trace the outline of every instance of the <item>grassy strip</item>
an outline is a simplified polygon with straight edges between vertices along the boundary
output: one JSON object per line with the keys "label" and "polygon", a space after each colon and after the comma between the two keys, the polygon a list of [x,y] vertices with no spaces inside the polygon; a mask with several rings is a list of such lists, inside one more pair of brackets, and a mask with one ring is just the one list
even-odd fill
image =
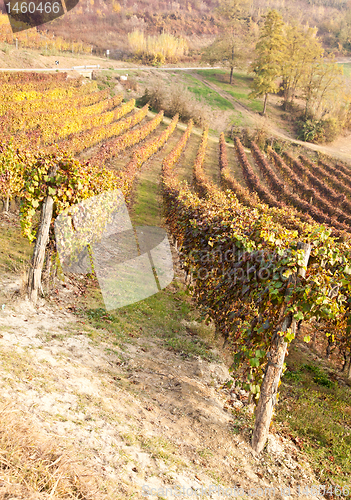
{"label": "grassy strip", "polygon": [[224,111],[233,109],[232,104],[226,99],[221,96],[215,91],[211,89],[191,75],[184,75],[184,79],[188,89],[191,92],[196,96],[197,100],[206,104],[210,106]]}
{"label": "grassy strip", "polygon": [[317,477],[322,484],[331,485],[348,486],[351,475],[351,392],[349,387],[339,385],[322,367],[311,362],[308,356],[301,352],[297,345],[290,350],[287,360],[288,369],[282,381],[281,400],[277,406],[277,420],[306,453]]}
{"label": "grassy strip", "polygon": [[[128,305],[110,313],[106,312],[99,287],[97,281],[93,280],[90,290],[84,300],[77,309],[78,314],[84,316],[91,326],[99,330],[104,340],[111,343],[122,347],[125,342],[133,342],[132,338],[143,337],[159,338],[166,348],[177,352],[185,358],[200,356],[208,360],[214,360],[218,357],[211,351],[214,347],[213,340],[214,332],[212,327],[199,323],[190,333],[188,324],[199,319],[199,313],[194,308],[185,286],[179,278],[175,277],[172,283],[165,289],[150,297],[137,303]],[[160,195],[159,186],[162,159],[156,154],[149,162],[139,175],[137,184],[133,198],[133,203],[130,215],[134,226],[146,225],[162,227],[162,199]],[[162,158],[169,152],[181,135],[181,131],[176,129],[161,154]]]}
{"label": "grassy strip", "polygon": [[8,217],[5,215],[0,213],[0,272],[2,275],[10,272],[18,272],[24,269],[25,266],[29,264],[30,256],[31,258],[32,248],[27,239],[22,236],[18,217],[12,214]]}
{"label": "grassy strip", "polygon": [[257,112],[262,112],[262,101],[255,99],[249,99],[249,95],[251,91],[250,84],[253,78],[244,73],[233,73],[233,80],[234,84],[231,85],[219,79],[217,75],[224,75],[228,74],[228,71],[212,70],[198,70],[197,73],[201,76],[206,78],[209,82],[214,84],[229,94],[235,99],[243,104],[251,110]]}
{"label": "grassy strip", "polygon": [[351,78],[351,63],[346,63],[342,65],[343,67],[344,76],[348,78]]}

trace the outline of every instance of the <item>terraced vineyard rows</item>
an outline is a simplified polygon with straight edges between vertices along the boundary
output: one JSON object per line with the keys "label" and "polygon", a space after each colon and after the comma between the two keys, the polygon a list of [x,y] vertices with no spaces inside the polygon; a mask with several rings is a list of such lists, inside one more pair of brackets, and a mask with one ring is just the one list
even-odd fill
{"label": "terraced vineyard rows", "polygon": [[[343,193],[351,197],[351,180],[340,171],[336,168],[331,165],[323,164],[325,165],[323,168],[322,163],[318,164],[314,163],[304,156],[300,155],[300,159],[303,164],[308,167],[311,172],[320,179],[323,179],[327,185],[339,191],[338,197],[337,201],[343,210],[345,209],[348,213],[351,207],[351,203],[343,194]],[[349,179],[350,186],[346,185]],[[343,179],[344,176],[344,182],[341,182]]]}
{"label": "terraced vineyard rows", "polygon": [[[300,161],[285,153],[284,158],[268,148],[268,157],[253,143],[248,154],[237,137],[234,142],[235,152],[245,186],[233,176],[223,134],[215,155],[213,144],[208,144],[208,129],[204,130],[199,145],[192,137],[192,122],[180,138],[177,130],[178,116],[174,116],[169,125],[164,128],[162,112],[147,121],[148,106],[136,110],[134,100],[123,103],[120,95],[110,99],[107,94],[96,92],[96,85],[67,81],[61,78],[24,82],[16,90],[5,80],[3,87],[14,99],[36,103],[24,106],[26,116],[16,120],[16,114],[9,112],[8,97],[1,99],[3,136],[14,132],[13,139],[1,147],[0,184],[6,203],[14,196],[21,198],[21,220],[23,232],[35,246],[29,281],[33,291],[37,245],[54,248],[52,229],[53,221],[63,210],[102,192],[120,189],[129,201],[135,181],[144,164],[159,152],[166,221],[179,249],[182,266],[192,277],[192,293],[204,315],[215,323],[217,329],[231,345],[234,355],[233,366],[241,376],[243,386],[258,400],[257,415],[266,415],[262,432],[268,431],[286,351],[295,334],[297,322],[314,318],[325,321],[348,355],[351,356],[351,344],[348,327],[351,323],[351,248],[349,234],[351,224],[350,203],[346,193],[341,195],[336,192],[338,171],[346,179],[348,175],[346,167],[336,166],[329,170],[304,159]],[[39,104],[48,98],[62,105],[62,114],[55,105],[51,111]],[[180,181],[184,176],[184,165],[191,172],[186,175],[190,183]],[[39,124],[38,113],[45,110],[45,121]],[[90,159],[85,161],[72,157],[83,153]],[[255,427],[253,447],[259,448],[255,440],[259,429]],[[216,173],[209,159],[216,156]],[[222,189],[213,182],[219,176],[222,184]],[[311,255],[313,266],[307,266]],[[40,226],[37,220],[41,209]]]}
{"label": "terraced vineyard rows", "polygon": [[[270,151],[270,154],[274,160],[275,165],[285,174],[284,181],[279,178],[275,173],[255,144],[253,142],[252,147],[252,152],[257,165],[261,172],[269,187],[279,200],[282,209],[285,203],[292,206],[300,211],[298,217],[307,222],[311,222],[310,216],[317,222],[331,224],[334,228],[334,234],[340,234],[339,230],[346,230],[347,226],[340,224],[336,221],[332,221],[330,217],[324,215],[322,211],[317,209],[309,202],[303,199],[290,188],[286,180],[290,179],[299,193],[304,193],[311,202],[314,196],[319,198],[313,189],[306,188],[304,183],[300,179],[284,162],[274,151]],[[260,185],[258,180],[259,187]]]}
{"label": "terraced vineyard rows", "polygon": [[[296,215],[302,220],[310,223],[314,220],[319,223],[326,224],[332,228],[334,234],[338,236],[349,231],[351,221],[348,212],[350,201],[343,194],[331,189],[327,183],[328,178],[319,179],[299,161],[292,158],[288,159],[294,167],[288,166],[280,155],[268,147],[268,155],[272,161],[271,165],[268,160],[254,142],[251,147],[251,153],[264,181],[263,183],[252,169],[245,152],[238,138],[235,138],[235,143],[238,159],[244,176],[245,182],[251,193],[255,193],[265,203],[272,207],[282,208],[288,206],[294,207],[297,211]],[[225,186],[230,188],[230,173],[226,170],[222,177]],[[242,191],[239,195],[244,200],[242,186],[232,186],[233,190]],[[316,172],[319,168],[310,162]],[[246,203],[250,202],[246,196]],[[318,185],[318,190],[314,189]]]}
{"label": "terraced vineyard rows", "polygon": [[[235,139],[236,152],[251,194],[230,173],[224,136],[220,137],[219,164],[224,189],[228,187],[238,196],[234,198],[229,191],[219,191],[205,174],[203,167],[207,136],[205,130],[193,168],[194,191],[176,179],[176,162],[170,154],[171,160],[163,164],[163,183],[167,221],[180,249],[184,270],[192,276],[191,286],[199,307],[215,322],[218,331],[229,339],[235,354],[233,368],[243,370],[245,382],[244,387],[255,395],[260,394],[252,446],[259,451],[263,435],[267,433],[272,409],[271,402],[275,398],[280,376],[274,367],[282,367],[285,350],[295,335],[296,321],[307,320],[314,314],[325,321],[345,350],[350,350],[350,339],[344,329],[342,334],[334,325],[350,324],[350,308],[346,296],[351,286],[349,261],[351,257],[348,228],[314,208],[312,204],[300,199],[277,174],[256,145],[252,145],[253,159],[267,183],[274,187],[276,196],[272,196],[255,173],[238,138]],[[313,266],[302,273],[303,279],[294,279],[292,288],[290,280],[302,257],[298,250],[304,248],[313,255]],[[330,223],[335,236],[342,236],[338,242],[331,238],[307,214],[288,207],[291,202],[301,208],[306,207],[314,216]],[[276,153],[272,152],[272,156],[285,173],[289,168]],[[185,133],[178,146],[176,158],[186,143]],[[259,201],[260,195],[270,202],[271,207]],[[315,196],[315,191],[308,185],[303,189]],[[326,205],[327,201],[320,196],[316,199]],[[315,179],[304,172],[306,177],[316,184]],[[265,356],[274,359],[272,367]],[[335,307],[341,306],[340,300],[345,304],[336,312]],[[322,193],[331,195],[326,188]],[[304,266],[308,265],[309,253],[306,260]]]}
{"label": "terraced vineyard rows", "polygon": [[[80,79],[68,81],[61,73],[58,78],[24,78],[16,87],[4,77],[2,87],[19,103],[13,110],[7,110],[8,95],[2,94],[0,101],[3,111],[0,121],[0,126],[3,133],[2,160],[0,167],[0,184],[5,207],[8,211],[10,200],[15,197],[22,200],[21,216],[24,232],[32,240],[32,217],[44,199],[48,188],[52,194],[57,207],[63,208],[73,202],[108,188],[121,188],[126,197],[130,192],[134,181],[143,163],[164,146],[176,127],[178,117],[174,118],[170,126],[162,132],[156,132],[164,117],[162,112],[152,120],[147,121],[148,106],[134,110],[135,103],[133,99],[123,104],[121,95],[110,98],[107,91],[97,91],[95,81],[88,84]],[[116,172],[106,169],[106,162],[141,141],[146,141],[133,154],[132,159]],[[54,186],[46,174],[53,168],[56,161],[63,170],[62,160],[67,157],[67,170],[59,175],[60,181]],[[78,155],[93,146],[98,146],[98,151],[85,164],[71,158],[72,153]],[[63,193],[64,179],[68,176],[72,178],[67,193]]]}
{"label": "terraced vineyard rows", "polygon": [[[58,137],[70,134],[72,128],[72,124],[78,129],[82,129],[82,121],[87,119],[92,116],[97,116],[102,113],[113,109],[122,102],[122,95],[118,95],[112,98],[106,98],[95,103],[82,105],[82,99],[76,99],[60,100],[53,100],[51,110],[45,111],[43,110],[24,113],[19,114],[17,110],[12,110],[6,113],[1,119],[1,125],[2,129],[7,131],[8,134],[15,134],[22,129],[30,130],[40,128],[44,133],[46,129],[55,127],[55,131]],[[89,121],[84,123],[85,128],[91,128]],[[70,124],[70,129],[66,130],[67,124]],[[79,120],[76,125],[76,120]]]}
{"label": "terraced vineyard rows", "polygon": [[131,125],[131,130],[114,139],[104,142],[90,158],[90,161],[97,165],[102,165],[116,157],[126,149],[131,147],[139,143],[149,136],[153,132],[154,132],[162,121],[163,117],[163,110],[154,117],[154,118],[143,125],[135,129],[133,129]]}

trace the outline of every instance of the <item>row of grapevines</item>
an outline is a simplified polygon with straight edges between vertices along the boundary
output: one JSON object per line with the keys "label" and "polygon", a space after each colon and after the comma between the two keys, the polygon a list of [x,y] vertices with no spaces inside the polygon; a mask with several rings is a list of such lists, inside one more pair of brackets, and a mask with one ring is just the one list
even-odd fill
{"label": "row of grapevines", "polygon": [[62,88],[58,87],[41,92],[36,90],[20,91],[14,91],[13,86],[7,84],[7,89],[1,88],[1,91],[6,93],[8,90],[9,94],[4,98],[0,98],[0,115],[3,115],[7,110],[12,108],[13,103],[14,103],[26,100],[54,100],[73,97],[90,93],[97,89],[96,82],[91,82],[93,83],[78,86],[71,83],[63,84]]}
{"label": "row of grapevines", "polygon": [[275,207],[282,208],[283,204],[264,186],[263,186],[258,177],[254,172],[248,160],[243,147],[238,137],[235,137],[234,143],[238,159],[243,171],[243,175],[247,185],[249,189],[257,193],[262,201],[271,207]]}
{"label": "row of grapevines", "polygon": [[351,179],[351,174],[350,167],[348,167],[340,163],[336,163],[335,168],[339,171],[343,173],[345,175],[350,179]]}
{"label": "row of grapevines", "polygon": [[[282,203],[282,207],[284,207],[284,217],[283,222],[285,227],[293,230],[297,230],[299,234],[301,233],[305,233],[307,229],[312,228],[300,219],[302,219],[309,223],[313,222],[311,218],[297,213],[291,208]],[[201,164],[195,167],[195,185],[198,193],[202,196],[216,198],[219,194],[219,190],[205,175]],[[269,214],[275,223],[282,224],[282,211],[278,208],[274,207],[270,207],[266,204],[261,203],[255,192],[251,195],[239,185],[242,191],[246,191],[246,201],[250,196],[250,205],[243,203],[263,213]],[[225,149],[224,164],[227,165],[228,172],[227,174],[230,186],[235,187],[237,183],[232,177],[229,172],[226,151]],[[225,147],[225,142],[220,141],[220,168],[223,160],[223,150]],[[229,187],[230,191],[235,192]]]}
{"label": "row of grapevines", "polygon": [[231,174],[229,167],[228,159],[227,150],[224,133],[221,133],[219,143],[219,164],[221,180],[222,187],[225,189],[228,189],[234,192],[239,201],[244,205],[251,207],[257,206],[259,202],[259,198],[255,192],[250,192],[241,185]]}
{"label": "row of grapevines", "polygon": [[342,201],[347,201],[344,195],[336,192],[317,177],[311,172],[308,169],[304,164],[304,163],[292,157],[288,152],[284,152],[283,155],[288,165],[296,172],[301,175],[303,179],[307,179],[307,184],[311,186],[324,198],[329,202],[338,204],[339,207]]}
{"label": "row of grapevines", "polygon": [[[105,111],[111,110],[120,104],[123,99],[123,95],[118,95],[113,98],[98,102],[92,105],[76,107],[73,99],[57,101],[58,109],[47,111],[40,110],[32,113],[20,114],[12,110],[7,112],[0,120],[0,125],[4,133],[13,134],[22,129],[30,129],[39,128],[43,131],[54,126],[62,135],[62,130],[65,130],[64,135],[67,135],[67,123],[80,122],[86,117],[100,114]],[[88,123],[84,128],[89,128]],[[76,128],[72,124],[72,129]]]}
{"label": "row of grapevines", "polygon": [[119,119],[133,110],[135,105],[135,100],[131,98],[131,100],[119,107],[115,112],[115,121],[107,125],[102,125],[80,133],[74,134],[70,137],[59,142],[60,149],[61,148],[76,154],[98,143],[111,137],[120,135],[123,132],[141,121],[147,115],[147,109],[143,108],[126,118],[122,120]]}
{"label": "row of grapevines", "polygon": [[[18,133],[16,136],[16,143],[21,150],[28,150],[37,151],[42,149],[49,153],[54,152],[58,147],[62,150],[74,153],[80,153],[85,149],[105,139],[118,134],[129,128],[130,124],[141,120],[144,116],[144,112],[139,111],[126,119],[99,126],[82,132],[73,134],[66,139],[61,140],[57,145],[55,139],[56,128],[52,127],[52,135],[47,137],[47,145],[43,145],[42,140],[42,135],[39,129]],[[129,113],[134,109],[135,100],[132,99],[118,108],[113,112],[116,119],[120,118],[124,115]]]}
{"label": "row of grapevines", "polygon": [[[11,197],[17,194],[22,199],[20,215],[23,233],[31,241],[35,239],[36,229],[33,223],[33,217],[40,208],[47,194],[53,196],[55,204],[54,218],[65,208],[104,191],[109,190],[121,189],[126,198],[131,191],[133,182],[142,164],[159,149],[163,146],[175,129],[178,119],[177,115],[166,130],[152,140],[147,143],[135,153],[123,171],[116,174],[105,168],[88,162],[82,163],[72,158],[68,153],[60,151],[52,153],[41,154],[21,153],[10,143],[6,148],[3,144],[0,154],[0,184],[5,195]],[[60,167],[54,178],[48,178],[48,171],[55,162]],[[147,113],[148,106],[138,112],[139,117]]]}
{"label": "row of grapevines", "polygon": [[[22,100],[28,98],[32,95],[49,93],[58,91],[59,89],[63,91],[86,86],[82,84],[82,78],[71,79],[67,79],[67,73],[66,78],[59,80],[30,81],[26,82],[20,82],[14,86],[13,83],[0,82],[1,93],[0,100],[2,102]],[[94,85],[95,89],[96,85]]]}
{"label": "row of grapevines", "polygon": [[[203,168],[203,164],[205,156],[207,141],[208,133],[208,129],[204,130],[197,155],[194,163],[193,170],[193,176],[194,186],[197,193],[201,198],[214,199],[222,198],[224,195],[228,195],[228,191],[223,192],[209,179],[205,173]],[[220,153],[224,152],[223,151],[223,145],[220,140]],[[233,193],[230,189],[229,192],[229,196],[232,197]],[[256,198],[252,197],[252,201]],[[254,207],[258,209],[258,205]],[[222,156],[221,160],[223,161],[223,156]],[[226,154],[225,157],[226,160]]]}
{"label": "row of grapevines", "polygon": [[[135,101],[130,101],[110,111],[108,111],[91,115],[85,115],[84,110],[80,108],[76,114],[72,112],[72,116],[58,122],[50,118],[47,122],[44,121],[38,128],[40,129],[42,141],[44,143],[54,142],[74,134],[80,133],[98,127],[108,125],[118,120],[134,108]],[[114,101],[119,104],[123,98],[122,96],[117,96]]]}
{"label": "row of grapevines", "polygon": [[[19,196],[22,192],[25,167],[25,163],[31,164],[31,156],[29,147],[26,150],[27,152],[24,160],[20,153],[14,149],[12,142],[10,141],[6,147],[4,142],[0,154],[0,164],[1,186],[2,197],[7,200],[11,199],[15,196]],[[128,118],[127,121],[119,125],[120,129],[124,129],[131,125],[134,125],[144,118],[147,113],[148,107],[147,105],[141,110],[137,111],[132,117]],[[128,112],[134,105],[134,100],[124,105],[124,112]],[[56,153],[54,147],[51,152],[47,147],[47,153],[51,153],[50,158],[54,158]],[[81,143],[81,147],[86,146],[87,141]],[[36,154],[37,159],[41,154]],[[43,148],[40,147],[40,151],[43,152]],[[26,138],[30,137],[27,133]],[[119,113],[121,112],[121,108],[119,108]]]}
{"label": "row of grapevines", "polygon": [[[111,171],[104,168],[98,168],[86,163],[80,162],[67,153],[61,151],[54,153],[39,154],[31,155],[26,153],[26,167],[24,173],[24,183],[20,194],[22,199],[20,212],[20,216],[23,235],[33,242],[36,235],[37,225],[34,221],[34,216],[41,208],[46,197],[50,195],[54,201],[54,208],[51,229],[53,229],[54,220],[62,211],[79,202],[106,191],[118,189],[124,190],[124,186],[120,179]],[[48,175],[52,166],[58,167],[56,173],[53,177]],[[50,236],[53,240],[53,230]]]}
{"label": "row of grapevines", "polygon": [[25,168],[25,164],[18,150],[16,150],[12,142],[7,144],[3,143],[0,146],[0,196],[6,201],[6,211],[9,207],[9,201],[16,196],[19,196],[23,185],[23,177]]}
{"label": "row of grapevines", "polygon": [[318,222],[326,223],[331,225],[340,230],[347,230],[348,226],[351,221],[349,217],[336,207],[333,206],[316,192],[314,188],[305,184],[292,168],[291,168],[281,159],[277,153],[269,151],[274,161],[276,166],[280,171],[287,183],[294,186],[299,195],[306,200],[306,203],[313,204],[313,214],[310,215],[317,220],[314,216],[318,216]]}
{"label": "row of grapevines", "polygon": [[351,213],[351,205],[350,201],[346,198],[345,193],[351,197],[351,189],[347,187],[344,183],[340,182],[339,177],[328,172],[323,168],[302,155],[299,156],[301,161],[309,170],[317,175],[329,184],[340,191],[344,193],[338,195],[338,201],[340,208],[348,213]]}
{"label": "row of grapevines", "polygon": [[[90,162],[101,165],[107,161],[119,155],[119,153],[143,140],[157,128],[162,121],[164,112],[160,111],[154,118],[142,126],[137,128],[134,130],[130,130],[124,134],[116,138],[102,144],[96,153],[90,157]],[[147,105],[145,109],[149,109]]]}
{"label": "row of grapevines", "polygon": [[34,83],[41,82],[61,82],[67,80],[67,73],[51,73],[25,72],[4,72],[6,71],[0,73],[0,84],[6,83],[15,84],[16,86],[20,84]]}
{"label": "row of grapevines", "polygon": [[55,99],[48,99],[44,100],[40,99],[22,101],[14,102],[11,106],[8,111],[12,112],[15,115],[24,115],[36,112],[60,111],[61,107],[65,108],[70,106],[74,107],[89,106],[104,100],[108,98],[110,90],[106,89],[101,91],[92,91],[89,93],[81,95],[77,95],[73,97],[59,100]]}
{"label": "row of grapevines", "polygon": [[[317,226],[299,235],[300,241],[311,241],[314,266],[309,267],[305,278],[299,278],[295,284],[287,286],[287,278],[298,269],[300,254],[296,244],[297,231],[290,231],[281,224],[274,223],[269,215],[240,205],[236,198],[216,192],[213,199],[200,200],[185,184],[178,184],[168,167],[163,173],[163,184],[167,221],[178,241],[183,263],[193,274],[193,293],[202,309],[215,323],[218,331],[231,338],[235,352],[235,364],[242,367],[246,382],[245,387],[257,395],[267,361],[267,354],[272,337],[278,333],[282,318],[282,306],[288,304],[286,313],[291,315],[297,320],[308,319],[314,316],[332,319],[341,326],[345,318],[346,292],[351,287],[350,268],[350,246],[345,243],[338,243],[328,235],[329,231]],[[292,331],[284,333],[286,342],[292,341]],[[335,285],[339,286],[336,296],[331,293],[335,289]],[[284,222],[284,209],[280,219]]]}
{"label": "row of grapevines", "polygon": [[342,180],[345,185],[349,187],[351,187],[351,176],[347,175],[332,165],[323,161],[319,160],[318,163],[322,168],[328,172],[330,172],[335,175],[338,179]]}
{"label": "row of grapevines", "polygon": [[[222,187],[231,191],[234,192],[239,201],[244,205],[258,210],[262,213],[266,213],[270,215],[273,221],[281,223],[282,221],[282,213],[280,208],[270,206],[261,202],[255,191],[250,192],[234,179],[229,170],[227,157],[226,146],[223,133],[220,139],[220,158],[219,162],[221,173],[221,177]],[[313,221],[308,215],[297,212],[290,206],[286,205],[280,200],[284,209],[284,223],[286,227],[292,230],[297,230],[299,234],[305,232],[307,228],[306,224],[308,223],[310,228]],[[243,158],[241,152],[241,158]]]}
{"label": "row of grapevines", "polygon": [[190,137],[192,130],[193,126],[193,122],[191,119],[188,124],[187,128],[181,138],[167,156],[163,159],[162,166],[162,176],[172,176],[172,169],[177,162],[179,161],[180,157],[184,150]]}
{"label": "row of grapevines", "polygon": [[[348,231],[348,226],[337,221],[333,218],[329,216],[311,203],[302,199],[294,193],[290,191],[289,198],[289,202],[299,211],[309,214],[316,222],[329,225],[333,228],[333,234],[340,236],[343,232]],[[304,191],[304,186],[294,172],[290,169],[276,152],[269,148],[268,153],[277,168],[283,172],[285,172],[287,177],[289,176],[289,172],[291,172],[291,178],[295,185],[300,185],[300,190],[311,195],[312,200],[313,190],[311,194],[309,190]]]}
{"label": "row of grapevines", "polygon": [[311,215],[320,215],[321,219],[319,222],[327,222],[327,220],[323,218],[323,215],[316,212],[313,206],[302,200],[290,190],[286,183],[283,182],[276,174],[261,152],[256,144],[252,141],[251,148],[252,154],[258,167],[270,188],[276,195],[283,204],[285,203],[294,207],[299,210],[299,217],[306,222],[312,223]]}
{"label": "row of grapevines", "polygon": [[[154,154],[165,145],[169,138],[173,133],[177,125],[179,118],[178,114],[173,117],[171,122],[165,130],[158,136],[148,141],[134,152],[131,159],[126,166],[122,173],[122,177],[125,179],[134,179],[137,173],[140,169],[143,164]],[[132,188],[132,184],[130,182],[127,188],[127,200],[128,200]]]}
{"label": "row of grapevines", "polygon": [[208,139],[208,127],[203,132],[200,143],[195,160],[193,167],[193,180],[194,186],[196,190],[200,197],[207,196],[209,192],[211,193],[215,187],[209,180],[205,174],[203,169],[203,165],[205,158]]}

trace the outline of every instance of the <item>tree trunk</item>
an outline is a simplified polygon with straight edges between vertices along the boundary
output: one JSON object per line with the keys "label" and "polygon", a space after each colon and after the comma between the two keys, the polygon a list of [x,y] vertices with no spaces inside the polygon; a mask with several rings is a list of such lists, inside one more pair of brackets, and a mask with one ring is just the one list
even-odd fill
{"label": "tree trunk", "polygon": [[304,114],[304,118],[307,119],[308,113],[309,102],[309,98],[306,98],[306,102]]}
{"label": "tree trunk", "polygon": [[[290,312],[284,319],[281,326],[274,334],[272,338],[271,347],[268,357],[268,361],[263,381],[261,387],[260,396],[256,410],[256,416],[254,429],[251,444],[254,451],[258,453],[262,451],[268,436],[269,428],[272,419],[273,409],[277,399],[277,395],[278,387],[282,372],[283,366],[288,344],[285,342],[284,337],[279,335],[278,332],[286,332],[289,327],[294,333],[296,330],[296,323]],[[311,250],[311,244],[299,243],[298,248],[304,250],[304,257],[303,262],[305,267],[307,267]],[[306,272],[303,268],[299,268],[298,275],[304,277]],[[296,282],[296,275],[292,275],[287,284]]]}
{"label": "tree trunk", "polygon": [[41,278],[45,255],[46,246],[49,238],[49,230],[53,212],[53,199],[51,196],[47,196],[42,207],[40,223],[37,234],[28,279],[28,294],[30,299],[34,304],[37,302],[38,292],[41,288]]}
{"label": "tree trunk", "polygon": [[5,203],[5,212],[8,212],[9,210],[9,203],[10,199],[9,201],[9,196],[6,196]]}
{"label": "tree trunk", "polygon": [[344,351],[341,353],[343,357],[343,361],[341,371],[340,369],[341,373],[345,372],[347,364],[348,359],[347,355],[345,351]]}
{"label": "tree trunk", "polygon": [[233,76],[233,71],[234,67],[232,66],[230,69],[230,84],[232,84]]}
{"label": "tree trunk", "polygon": [[265,115],[266,111],[268,97],[268,93],[266,93],[265,96],[264,103],[264,107],[262,113],[262,115]]}
{"label": "tree trunk", "polygon": [[[54,202],[52,196],[47,196],[44,201],[42,208],[39,227],[36,237],[35,245],[33,253],[31,265],[28,278],[27,288],[29,299],[35,304],[37,301],[38,295],[38,291],[42,289],[41,280],[46,248],[49,238],[49,231],[52,218]],[[48,176],[51,177],[56,174],[57,167],[55,167],[48,172]]]}
{"label": "tree trunk", "polygon": [[328,337],[328,344],[326,350],[326,360],[329,360],[332,352],[332,348],[333,348],[335,344],[332,340],[331,342],[331,337]]}

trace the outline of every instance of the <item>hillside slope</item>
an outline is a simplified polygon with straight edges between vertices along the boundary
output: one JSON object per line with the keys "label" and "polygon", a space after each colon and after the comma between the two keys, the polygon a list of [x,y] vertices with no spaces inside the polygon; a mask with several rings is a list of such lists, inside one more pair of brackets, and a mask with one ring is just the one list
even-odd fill
{"label": "hillside slope", "polygon": [[[117,58],[130,54],[126,34],[136,29],[155,35],[164,32],[186,37],[196,57],[200,48],[209,43],[223,28],[223,21],[217,12],[218,0],[190,0],[186,2],[167,2],[163,0],[142,1],[137,3],[127,0],[81,0],[78,5],[64,16],[43,26],[40,31],[47,36],[60,36],[71,41],[79,40],[92,45],[99,51],[110,49],[112,54]],[[246,16],[259,24],[267,10],[273,8],[279,11],[287,22],[307,24],[318,27],[318,34],[323,40],[326,48],[346,53],[351,51],[349,32],[351,23],[350,3],[344,0],[294,0],[288,3],[277,0],[249,0],[246,4]],[[1,12],[5,12],[4,5]]]}
{"label": "hillside slope", "polygon": [[[96,283],[90,281],[88,290],[84,280],[70,279],[57,283],[49,302],[43,300],[36,309],[20,297],[21,279],[18,273],[8,272],[1,277],[0,344],[0,375],[2,415],[11,415],[10,427],[7,418],[0,420],[1,464],[7,464],[0,472],[0,498],[46,499],[65,498],[69,489],[63,478],[70,477],[72,462],[76,473],[75,493],[84,494],[86,499],[142,499],[144,492],[156,488],[158,492],[148,498],[188,498],[192,489],[213,487],[210,498],[218,498],[216,487],[231,488],[246,499],[255,497],[257,488],[269,488],[270,499],[282,500],[301,487],[317,483],[305,456],[292,441],[277,431],[271,435],[266,450],[258,458],[253,455],[249,443],[253,409],[245,392],[226,389],[223,385],[230,377],[228,370],[230,357],[213,338],[212,328],[201,323],[184,291],[182,273],[176,268],[177,277],[170,287],[149,299],[118,311],[117,315],[111,316],[98,306],[101,299]],[[144,193],[154,194],[155,180],[159,175],[160,159],[158,154],[142,174],[134,207],[139,224],[149,215],[138,207]],[[19,243],[17,218],[1,215],[1,229],[13,234],[13,250]],[[91,475],[97,480],[95,485],[86,484]],[[165,494],[166,488],[173,488],[173,496]]]}

